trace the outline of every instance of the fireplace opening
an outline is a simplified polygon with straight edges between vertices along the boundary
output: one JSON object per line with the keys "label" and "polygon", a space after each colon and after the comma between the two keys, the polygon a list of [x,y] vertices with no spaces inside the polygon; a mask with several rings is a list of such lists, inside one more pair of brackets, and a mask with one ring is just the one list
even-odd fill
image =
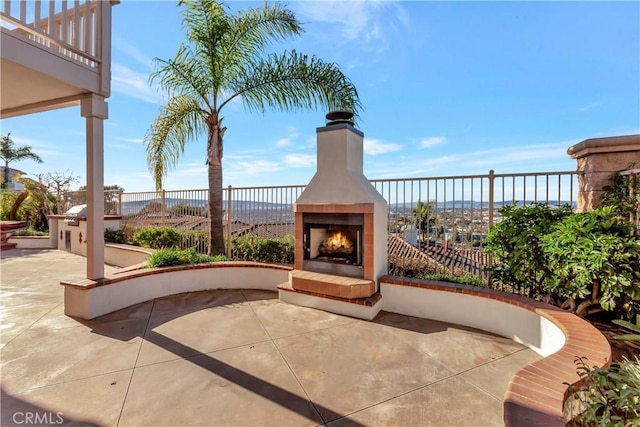
{"label": "fireplace opening", "polygon": [[305,270],[351,277],[364,277],[363,264],[363,214],[323,214],[309,213],[303,215],[304,233],[304,257],[303,266]]}

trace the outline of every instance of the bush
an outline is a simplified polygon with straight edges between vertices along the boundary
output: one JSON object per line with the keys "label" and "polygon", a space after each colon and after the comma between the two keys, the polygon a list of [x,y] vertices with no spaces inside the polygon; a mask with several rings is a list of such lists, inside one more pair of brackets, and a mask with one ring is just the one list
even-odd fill
{"label": "bush", "polygon": [[105,242],[115,243],[122,244],[127,243],[127,239],[124,231],[117,229],[111,229],[107,228],[104,232],[104,238]]}
{"label": "bush", "polygon": [[436,265],[420,258],[407,258],[395,255],[388,255],[388,274],[394,276],[413,278],[420,278],[435,274],[442,274],[446,272],[444,268],[440,265]]}
{"label": "bush", "polygon": [[151,227],[143,228],[135,232],[133,236],[132,243],[138,246],[148,247],[153,249],[172,248],[180,248],[181,236],[177,229],[170,227],[164,227]]}
{"label": "bush", "polygon": [[626,360],[612,363],[610,367],[606,368],[588,367],[583,359],[579,359],[578,373],[582,379],[579,387],[570,386],[569,391],[569,399],[579,403],[577,413],[573,412],[569,414],[571,418],[567,425],[572,426],[640,426],[640,360],[636,356],[634,361]]}
{"label": "bush", "polygon": [[227,257],[223,255],[219,255],[212,257],[198,253],[192,248],[183,250],[174,248],[163,248],[153,253],[150,257],[147,264],[148,267],[160,267],[195,264],[201,263],[227,261]]}
{"label": "bush", "polygon": [[208,253],[208,244],[210,237],[208,233],[204,231],[187,230],[180,233],[180,246],[182,249],[193,248],[196,252],[203,253]]}
{"label": "bush", "polygon": [[548,232],[552,225],[572,214],[570,205],[565,205],[557,209],[539,203],[521,207],[513,205],[501,207],[499,211],[503,217],[502,221],[491,228],[486,239],[486,251],[494,256],[497,261],[495,265],[489,268],[492,280],[507,286],[512,286],[519,291],[526,291],[529,297],[534,298],[546,294],[542,285],[546,277],[552,273],[547,264],[547,260],[540,246],[541,237]]}
{"label": "bush", "polygon": [[235,258],[240,260],[272,263],[293,264],[294,260],[294,252],[295,248],[293,235],[280,238],[267,239],[253,234],[248,234],[243,236],[233,238],[232,242]]}
{"label": "bush", "polygon": [[553,273],[544,277],[544,286],[549,292],[570,298],[572,311],[582,317],[591,305],[599,305],[606,310],[620,309],[627,299],[634,301],[640,300],[640,238],[631,236],[631,229],[617,220],[612,207],[604,206],[588,212],[574,214],[551,226],[550,232],[541,238],[541,245],[548,267]]}
{"label": "bush", "polygon": [[[20,193],[12,191],[2,191],[0,194],[0,220],[9,220],[10,213],[15,202]],[[16,215],[16,219],[20,221],[26,220],[26,205],[22,204],[19,208]]]}
{"label": "bush", "polygon": [[49,232],[47,231],[42,231],[34,229],[34,228],[29,227],[21,230],[18,230],[12,233],[12,236],[49,236]]}
{"label": "bush", "polygon": [[420,279],[449,282],[469,285],[482,287],[486,287],[481,277],[475,275],[470,273],[464,272],[466,273],[458,274],[441,273],[435,274],[427,274],[420,277]]}

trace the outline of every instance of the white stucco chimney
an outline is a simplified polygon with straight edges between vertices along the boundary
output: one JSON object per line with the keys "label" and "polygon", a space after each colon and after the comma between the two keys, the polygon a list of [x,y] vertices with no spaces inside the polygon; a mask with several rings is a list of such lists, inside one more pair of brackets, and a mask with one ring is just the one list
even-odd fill
{"label": "white stucco chimney", "polygon": [[333,214],[360,213],[364,218],[364,278],[377,282],[380,276],[387,273],[387,202],[363,174],[363,132],[355,128],[352,121],[353,114],[348,112],[335,112],[327,114],[328,124],[317,129],[317,172],[293,206],[296,216],[296,269],[303,269],[303,249],[302,245],[304,214],[308,213],[329,215]]}

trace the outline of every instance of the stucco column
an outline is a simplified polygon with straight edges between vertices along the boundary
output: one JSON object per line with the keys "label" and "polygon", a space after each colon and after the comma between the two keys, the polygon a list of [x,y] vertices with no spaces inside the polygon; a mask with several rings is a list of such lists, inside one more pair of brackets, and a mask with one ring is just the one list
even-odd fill
{"label": "stucco column", "polygon": [[104,97],[96,94],[91,94],[81,100],[81,114],[86,120],[87,198],[87,231],[84,240],[87,245],[87,278],[95,280],[104,277],[104,174],[103,147],[104,121],[108,116],[108,107]]}
{"label": "stucco column", "polygon": [[582,212],[590,210],[598,206],[604,189],[611,184],[611,178],[614,172],[622,171],[640,166],[640,135],[629,135],[601,138],[587,139],[569,148],[566,152],[577,160],[577,169],[580,173],[579,178],[578,203],[578,211]]}

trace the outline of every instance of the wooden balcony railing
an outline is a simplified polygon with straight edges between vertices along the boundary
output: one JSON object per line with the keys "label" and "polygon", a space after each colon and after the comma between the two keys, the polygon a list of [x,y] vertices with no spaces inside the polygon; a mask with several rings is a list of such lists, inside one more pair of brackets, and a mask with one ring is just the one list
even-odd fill
{"label": "wooden balcony railing", "polygon": [[110,7],[113,2],[84,0],[14,1],[6,0],[0,2],[0,14],[3,30],[8,30],[20,35],[37,44],[48,48],[67,58],[90,68],[98,68],[103,60],[103,53],[105,45],[109,46],[110,28],[105,28],[105,22],[103,18],[104,7]]}

